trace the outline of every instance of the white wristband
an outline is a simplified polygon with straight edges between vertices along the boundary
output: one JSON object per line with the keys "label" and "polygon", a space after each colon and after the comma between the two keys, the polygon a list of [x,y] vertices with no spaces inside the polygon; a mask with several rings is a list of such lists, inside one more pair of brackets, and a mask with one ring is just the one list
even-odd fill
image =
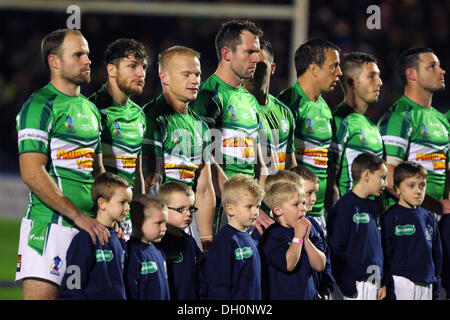
{"label": "white wristband", "polygon": [[303,244],[303,239],[294,237],[292,240],[292,243],[297,243],[301,245]]}

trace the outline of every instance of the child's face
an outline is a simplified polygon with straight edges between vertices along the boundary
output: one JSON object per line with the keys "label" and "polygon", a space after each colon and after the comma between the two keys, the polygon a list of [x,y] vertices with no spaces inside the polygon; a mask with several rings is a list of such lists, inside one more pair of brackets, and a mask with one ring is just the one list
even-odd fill
{"label": "child's face", "polygon": [[168,218],[168,214],[166,210],[161,210],[154,207],[146,207],[144,213],[145,217],[146,217],[143,223],[142,227],[142,231],[143,237],[141,240],[146,243],[153,242],[160,242],[164,235],[167,229],[166,224]]}
{"label": "child's face", "polygon": [[377,170],[373,172],[369,172],[369,174],[368,189],[370,193],[369,195],[376,196],[380,196],[382,192],[385,188],[387,184],[387,167],[385,164],[381,164],[380,168]]}
{"label": "child's face", "polygon": [[237,229],[241,231],[245,231],[249,227],[255,224],[256,221],[259,216],[259,210],[261,203],[261,199],[257,199],[248,192],[243,192],[240,197],[235,203],[231,203],[226,205],[226,209],[229,216],[229,224]]}
{"label": "child's face", "polygon": [[279,207],[279,214],[280,218],[279,220],[282,225],[288,227],[294,228],[296,221],[301,218],[305,216],[307,211],[305,199],[300,194],[296,193],[297,194],[292,195],[288,201]]}
{"label": "child's face", "polygon": [[426,179],[417,175],[416,176],[405,179],[401,182],[399,186],[395,188],[398,196],[399,196],[399,204],[405,207],[410,208],[415,208],[421,205],[424,199],[426,191]]}
{"label": "child's face", "polygon": [[[193,215],[190,211],[190,208],[194,208],[194,196],[189,196],[184,193],[180,192],[176,192],[171,194],[167,203],[168,208],[168,219],[167,223],[172,226],[178,229],[183,229],[189,226],[192,221]],[[175,209],[180,209],[177,211],[173,209]],[[179,211],[183,211],[181,213]]]}
{"label": "child's face", "polygon": [[317,199],[316,195],[319,190],[319,183],[315,183],[314,181],[305,179],[304,182],[305,199],[306,205],[306,210],[307,212],[311,211]]}
{"label": "child's face", "polygon": [[130,210],[130,205],[132,198],[132,191],[130,187],[127,188],[123,187],[119,187],[114,191],[113,195],[109,201],[105,201],[104,204],[105,213],[114,221],[120,222],[124,221],[126,217]]}

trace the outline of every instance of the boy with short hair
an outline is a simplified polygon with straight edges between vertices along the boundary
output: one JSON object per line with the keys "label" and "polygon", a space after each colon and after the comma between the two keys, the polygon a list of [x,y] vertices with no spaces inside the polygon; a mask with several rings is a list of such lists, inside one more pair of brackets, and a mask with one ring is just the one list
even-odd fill
{"label": "boy with short hair", "polygon": [[[96,219],[108,228],[110,233],[109,241],[103,245],[98,242],[94,244],[90,235],[86,231],[82,230],[75,236],[69,247],[66,260],[68,268],[63,278],[59,292],[59,299],[114,300],[126,300],[125,286],[123,278],[124,270],[124,263],[126,252],[125,241],[118,238],[113,229],[115,222],[123,222],[129,211],[132,197],[131,185],[124,179],[114,174],[106,172],[97,177],[92,186],[91,194],[97,216]],[[76,267],[79,275],[81,280],[72,282],[73,275],[72,266]]]}
{"label": "boy with short hair", "polygon": [[160,242],[164,235],[167,229],[166,224],[168,217],[167,207],[163,201],[155,197],[148,194],[142,194],[135,197],[131,204],[130,216],[132,223],[132,235],[130,239],[127,243],[128,254],[128,258],[125,270],[125,280],[128,299],[133,300],[169,300],[170,296],[165,257],[163,252],[153,244]]}
{"label": "boy with short hair", "polygon": [[187,185],[181,182],[171,181],[161,185],[158,192],[158,197],[166,203],[168,209],[167,232],[157,246],[165,253],[168,272],[168,278],[171,296],[171,300],[198,300],[200,292],[200,268],[204,260],[204,256],[193,237],[184,231],[191,223],[198,208],[194,206],[195,200],[195,194]]}
{"label": "boy with short hair", "polygon": [[308,214],[312,209],[317,198],[316,195],[319,189],[319,180],[316,174],[311,170],[302,166],[294,166],[289,170],[295,173],[303,179],[306,205],[306,216],[313,226],[318,232],[323,242],[324,251],[323,251],[326,257],[326,263],[325,270],[321,272],[317,272],[313,271],[313,277],[318,293],[316,299],[321,300],[329,300],[329,298],[334,289],[334,278],[332,274],[330,252],[329,246],[327,245],[326,238],[326,228],[320,223],[325,219],[322,217],[313,216]]}
{"label": "boy with short hair", "polygon": [[269,189],[266,198],[271,207],[276,220],[264,233],[261,240],[260,247],[262,253],[263,269],[263,291],[264,299],[277,299],[289,300],[294,299],[313,300],[317,294],[312,276],[312,270],[321,271],[325,268],[325,256],[321,250],[323,250],[322,242],[317,232],[306,217],[305,196],[303,190],[295,184],[288,182],[274,183]]}
{"label": "boy with short hair", "polygon": [[261,263],[256,243],[246,231],[247,228],[253,226],[259,214],[259,208],[264,195],[264,191],[255,179],[248,175],[242,174],[236,174],[224,183],[222,194],[222,205],[229,217],[227,226],[222,227],[214,239],[208,252],[204,269],[207,283],[207,299],[234,300],[261,300]]}
{"label": "boy with short hair", "polygon": [[386,185],[387,169],[385,161],[372,154],[364,153],[357,156],[352,164],[351,170],[354,183],[353,189],[340,198],[330,212],[328,219],[328,242],[331,252],[331,265],[337,286],[332,294],[334,300],[380,300],[385,297],[386,287],[379,287],[383,276],[383,252],[381,242],[381,236],[379,228],[379,211],[378,204],[374,201],[369,199],[370,196],[380,196]]}
{"label": "boy with short hair", "polygon": [[383,218],[383,242],[385,258],[385,271],[388,281],[388,294],[389,298],[400,300],[425,300],[438,299],[441,280],[440,276],[442,264],[442,249],[439,232],[435,218],[432,213],[420,206],[424,199],[426,190],[427,172],[423,166],[414,162],[406,161],[399,164],[394,171],[394,188],[399,198],[399,202],[388,210]]}

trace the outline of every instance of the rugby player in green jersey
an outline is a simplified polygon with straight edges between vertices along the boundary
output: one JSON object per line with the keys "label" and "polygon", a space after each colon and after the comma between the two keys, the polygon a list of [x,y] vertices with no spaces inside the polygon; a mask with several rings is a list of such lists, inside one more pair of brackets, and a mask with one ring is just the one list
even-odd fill
{"label": "rugby player in green jersey", "polygon": [[327,183],[328,152],[332,139],[332,116],[331,111],[323,98],[322,93],[333,91],[342,73],[340,67],[339,47],[329,41],[320,39],[311,39],[299,46],[295,54],[295,64],[298,80],[293,86],[284,90],[277,97],[292,110],[295,122],[294,145],[298,165],[305,166],[314,172],[319,178],[319,189],[316,202],[309,214],[317,219],[325,230],[324,207],[324,202]]}
{"label": "rugby player in green jersey", "polygon": [[45,36],[41,44],[41,52],[43,61],[50,71],[50,83],[33,94],[23,106],[17,117],[18,142],[20,166],[22,179],[30,187],[30,201],[21,225],[16,280],[22,280],[23,299],[56,299],[59,286],[66,269],[66,252],[73,238],[78,232],[77,227],[86,231],[90,234],[94,243],[98,240],[103,244],[109,240],[109,230],[93,218],[90,190],[95,175],[104,172],[101,156],[100,135],[100,116],[94,105],[80,93],[80,86],[90,82],[90,66],[88,42],[78,30],[59,29]]}
{"label": "rugby player in green jersey", "polygon": [[446,176],[448,168],[448,150],[450,126],[444,115],[432,107],[432,98],[434,93],[445,88],[444,71],[441,66],[438,58],[430,48],[412,47],[403,52],[399,58],[398,69],[399,75],[405,87],[404,94],[380,119],[378,125],[384,143],[388,170],[388,182],[387,189],[393,196],[388,205],[395,204],[396,193],[393,188],[393,173],[396,166],[402,161],[412,161],[417,162],[426,168],[428,174],[425,199],[422,206],[435,213],[442,214],[450,214],[450,201],[445,193]]}
{"label": "rugby player in green jersey", "polygon": [[333,112],[333,141],[331,151],[329,168],[330,168],[329,180],[333,186],[335,193],[333,199],[333,203],[352,189],[353,185],[351,174],[351,166],[355,158],[362,153],[368,153],[373,154],[381,158],[383,157],[383,143],[377,127],[365,114],[369,104],[377,102],[382,84],[380,76],[380,71],[375,57],[369,54],[358,52],[343,54],[341,65],[343,75],[340,80],[343,90],[345,94],[344,99]]}
{"label": "rugby player in green jersey", "polygon": [[[249,20],[232,20],[222,24],[216,36],[215,47],[219,62],[217,69],[201,86],[197,99],[193,103],[193,109],[207,124],[210,128],[214,139],[213,148],[212,168],[213,182],[216,194],[220,198],[223,184],[228,178],[237,173],[243,173],[253,176],[258,175],[262,185],[267,174],[267,169],[262,158],[258,135],[257,101],[242,85],[242,80],[252,78],[255,71],[260,49],[259,38],[263,34],[262,30]],[[219,209],[215,215],[214,232],[217,232],[220,227],[226,224],[227,215]]]}
{"label": "rugby player in green jersey", "polygon": [[[245,88],[255,97],[258,103],[260,144],[263,156],[269,158],[265,162],[267,166],[269,174],[274,174],[279,170],[285,170],[297,165],[294,152],[295,150],[293,142],[294,136],[294,119],[292,113],[289,108],[269,93],[270,85],[270,78],[274,74],[276,67],[274,60],[274,53],[270,41],[260,39],[260,50],[258,54],[259,61],[256,68],[254,75],[251,79],[245,79],[243,83]],[[261,235],[263,231],[262,227],[266,228],[274,222],[261,208],[259,217],[256,223],[256,227]],[[268,214],[270,211],[269,207],[265,208]]]}
{"label": "rugby player in green jersey", "polygon": [[[117,174],[127,180],[132,185],[136,185],[132,193],[137,194],[144,193],[144,185],[141,164],[142,160],[141,149],[146,126],[145,116],[141,108],[129,98],[133,96],[140,95],[144,89],[148,58],[144,45],[136,40],[122,38],[114,41],[107,46],[104,59],[106,64],[107,79],[105,84],[89,98],[97,107],[101,115],[102,127],[101,139],[103,163],[106,171]],[[131,221],[129,214],[121,225],[127,240],[131,234]]]}
{"label": "rugby player in green jersey", "polygon": [[[143,168],[146,190],[151,186],[166,181],[177,181],[185,183],[195,190],[196,205],[199,209],[194,217],[203,249],[206,251],[212,241],[212,229],[215,204],[215,195],[211,176],[210,153],[210,136],[208,127],[191,109],[187,104],[196,99],[199,89],[201,72],[200,55],[196,50],[182,46],[174,46],[163,51],[158,57],[159,73],[163,91],[161,95],[144,106],[147,119],[147,128],[143,144]],[[191,235],[197,238],[196,230],[192,230]]]}

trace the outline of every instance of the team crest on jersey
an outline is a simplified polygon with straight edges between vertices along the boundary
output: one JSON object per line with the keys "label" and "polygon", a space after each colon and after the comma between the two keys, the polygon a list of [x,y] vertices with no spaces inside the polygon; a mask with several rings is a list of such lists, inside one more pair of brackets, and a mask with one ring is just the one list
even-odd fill
{"label": "team crest on jersey", "polygon": [[182,133],[177,130],[177,131],[174,132],[172,136],[173,138],[173,143],[176,144],[180,144],[182,142],[183,138]]}
{"label": "team crest on jersey", "polygon": [[115,121],[114,124],[115,128],[113,129],[113,133],[117,135],[121,135],[121,132],[119,123]]}
{"label": "team crest on jersey", "polygon": [[71,116],[67,116],[66,118],[65,127],[66,128],[68,133],[75,133],[76,131],[74,129],[74,122],[72,117]]}
{"label": "team crest on jersey", "polygon": [[286,134],[288,130],[288,126],[286,121],[285,119],[281,119],[281,127],[284,134]]}
{"label": "team crest on jersey", "polygon": [[55,256],[57,257],[54,257],[50,265],[51,270],[50,271],[51,274],[58,276],[60,275],[59,271],[63,264],[63,263],[60,257],[59,256]]}
{"label": "team crest on jersey", "polygon": [[309,118],[307,118],[306,121],[305,129],[312,132],[313,131],[312,124],[312,120]]}
{"label": "team crest on jersey", "polygon": [[233,106],[231,104],[229,107],[229,117],[233,119],[230,120],[234,121],[238,120],[236,118],[236,114]]}
{"label": "team crest on jersey", "polygon": [[422,136],[427,137],[428,137],[428,130],[426,125],[424,124],[422,124],[421,128],[421,132]]}
{"label": "team crest on jersey", "polygon": [[366,136],[364,131],[362,130],[360,130],[360,140],[364,146],[364,144],[368,144]]}
{"label": "team crest on jersey", "polygon": [[430,241],[432,240],[433,236],[433,227],[430,225],[426,225],[425,230],[426,239]]}

